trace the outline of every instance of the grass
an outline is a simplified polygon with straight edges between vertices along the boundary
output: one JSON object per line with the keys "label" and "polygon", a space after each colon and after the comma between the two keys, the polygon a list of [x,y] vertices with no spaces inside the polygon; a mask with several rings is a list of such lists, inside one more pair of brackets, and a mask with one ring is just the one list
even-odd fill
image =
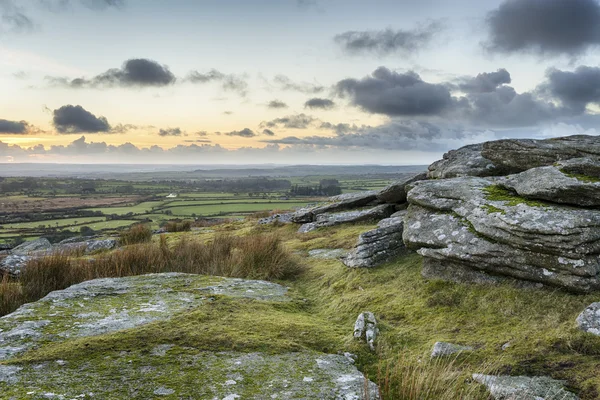
{"label": "grass", "polygon": [[129,245],[149,242],[152,238],[152,231],[150,227],[146,224],[136,224],[127,229],[120,233],[119,237],[119,241],[121,245]]}
{"label": "grass", "polygon": [[107,215],[113,214],[122,215],[129,214],[127,213],[140,214],[146,213],[152,211],[153,207],[159,207],[165,204],[165,201],[150,201],[148,202],[143,202],[135,205],[114,207],[91,208],[90,211],[99,211]]}
{"label": "grass", "polygon": [[187,220],[189,221],[168,221],[165,226],[165,228],[167,232],[182,232],[191,231],[192,221]]}
{"label": "grass", "polygon": [[23,295],[21,285],[18,283],[13,281],[9,278],[8,274],[4,274],[0,283],[0,316],[10,313],[17,309],[20,305],[24,303]]}
{"label": "grass", "polygon": [[563,170],[560,171],[566,176],[572,178],[574,178],[582,182],[591,183],[596,183],[600,182],[600,178],[586,175],[582,174],[572,173],[568,173]]}
{"label": "grass", "polygon": [[190,216],[193,214],[205,216],[213,215],[237,213],[250,213],[258,211],[277,209],[291,209],[295,207],[300,207],[306,205],[306,202],[293,202],[275,202],[245,203],[241,204],[233,203],[205,205],[192,206],[172,207],[165,209],[170,211],[177,216]]}
{"label": "grass", "polygon": [[[598,361],[600,354],[600,338],[580,331],[574,326],[577,315],[591,303],[598,300],[597,295],[576,295],[552,289],[523,289],[507,283],[496,286],[427,281],[421,277],[422,260],[418,254],[410,254],[374,269],[348,269],[336,260],[297,259],[292,253],[321,248],[349,248],[355,244],[358,234],[371,228],[369,223],[323,229],[303,235],[295,233],[297,226],[258,227],[252,222],[216,226],[214,236],[205,235],[196,237],[189,233],[173,234],[154,242],[135,245],[97,256],[95,262],[73,261],[68,268],[73,268],[79,279],[172,271],[275,280],[283,279],[290,288],[291,302],[279,305],[253,301],[234,301],[218,297],[210,305],[172,316],[170,320],[112,334],[45,345],[24,355],[23,361],[65,360],[78,364],[123,351],[146,352],[156,344],[173,343],[179,346],[216,351],[225,350],[283,352],[307,349],[330,352],[349,351],[358,355],[357,366],[380,385],[384,400],[486,399],[480,386],[470,383],[471,373],[496,373],[512,375],[545,376],[563,380],[584,400],[598,399],[600,392]],[[374,312],[379,322],[380,333],[375,354],[352,338],[352,327],[358,314],[366,310]],[[429,360],[428,355],[437,340],[473,346],[477,349],[467,357]],[[237,236],[224,234],[229,228]],[[504,351],[501,346],[509,342],[510,346]],[[8,290],[19,290],[14,284]]]}

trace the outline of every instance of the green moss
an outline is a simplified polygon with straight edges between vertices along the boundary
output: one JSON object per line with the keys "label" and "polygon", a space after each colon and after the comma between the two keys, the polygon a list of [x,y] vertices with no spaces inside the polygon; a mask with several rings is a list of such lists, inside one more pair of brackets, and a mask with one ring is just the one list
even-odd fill
{"label": "green moss", "polygon": [[561,169],[560,171],[566,176],[572,178],[574,178],[582,182],[591,183],[598,183],[600,182],[600,178],[596,177],[594,177],[582,174],[568,173]]}
{"label": "green moss", "polygon": [[489,204],[487,204],[482,207],[490,214],[495,213],[505,214],[505,210],[499,208]]}
{"label": "green moss", "polygon": [[544,202],[527,199],[519,196],[509,190],[502,187],[498,185],[490,185],[483,189],[486,199],[490,201],[500,201],[504,202],[507,206],[516,206],[520,204],[524,204],[533,207],[547,207],[550,205]]}

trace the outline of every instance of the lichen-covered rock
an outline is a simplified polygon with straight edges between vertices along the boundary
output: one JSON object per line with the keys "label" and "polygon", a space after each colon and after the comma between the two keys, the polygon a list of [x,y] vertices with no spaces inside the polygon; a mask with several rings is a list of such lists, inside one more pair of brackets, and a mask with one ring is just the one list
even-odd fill
{"label": "lichen-covered rock", "polygon": [[486,179],[469,177],[443,180],[417,182],[407,196],[410,204],[405,220],[403,240],[408,247],[416,249],[425,257],[499,275],[557,286],[579,292],[588,292],[600,289],[600,211],[595,210],[531,203],[525,199],[498,193],[493,181]]}
{"label": "lichen-covered rock", "polygon": [[[154,399],[161,398],[251,400],[278,399],[283,400],[325,399],[338,400],[376,400],[380,398],[377,386],[365,378],[344,355],[330,355],[307,351],[279,354],[198,351],[189,347],[172,346],[161,355],[144,353],[137,351],[115,352],[80,363],[66,363],[46,362],[33,365],[0,367],[0,389],[4,398],[44,398],[44,393],[54,393],[54,398],[75,399],[90,396],[101,399]],[[42,389],[39,382],[44,382]]]}
{"label": "lichen-covered rock", "polygon": [[7,273],[12,276],[16,277],[20,275],[21,271],[26,264],[33,257],[26,255],[22,255],[12,254],[0,261],[0,275]]}
{"label": "lichen-covered rock", "polygon": [[262,218],[258,220],[258,224],[260,225],[264,225],[276,223],[280,223],[287,224],[292,222],[291,218],[292,218],[293,213],[284,213],[282,214],[275,214],[268,217]]}
{"label": "lichen-covered rock", "polygon": [[577,317],[576,321],[579,328],[584,331],[592,334],[600,336],[600,302],[595,302],[589,306]]}
{"label": "lichen-covered rock", "polygon": [[[186,340],[174,336],[174,343],[161,341],[148,345],[143,339],[127,342],[128,334],[145,338],[153,328],[152,323],[183,317],[185,311],[197,312],[200,318],[211,308],[219,304],[227,306],[227,314],[223,319],[224,324],[229,322],[236,302],[247,305],[250,299],[264,301],[263,306],[290,300],[286,287],[269,282],[173,273],[120,278],[98,279],[73,286],[65,290],[53,292],[39,301],[23,306],[0,320],[0,397],[9,399],[34,398],[59,398],[70,399],[88,397],[103,399],[197,398],[208,399],[337,399],[375,400],[380,398],[377,386],[365,378],[347,357],[302,349],[296,352],[285,350],[263,353],[255,351],[223,351],[223,343],[211,350],[206,340]],[[17,357],[27,350],[68,349],[71,343],[82,345],[81,338],[92,341],[94,335],[97,343],[111,343],[100,351],[91,350],[81,357],[67,350],[68,358],[44,358],[40,361],[24,361]],[[223,325],[224,339],[231,332]],[[259,336],[262,332],[257,330],[254,335]]]}
{"label": "lichen-covered rock", "polygon": [[439,179],[470,176],[483,177],[490,176],[503,175],[509,171],[505,168],[499,168],[491,161],[480,154],[483,148],[482,144],[475,144],[462,147],[456,150],[451,150],[443,155],[443,159],[435,162],[428,167],[427,177],[431,179]]}
{"label": "lichen-covered rock", "polygon": [[402,240],[403,230],[403,216],[398,216],[381,220],[378,224],[378,228],[365,232],[361,234],[355,247],[347,257],[343,258],[343,263],[349,267],[371,268],[393,259],[403,253],[406,249]]}
{"label": "lichen-covered rock", "polygon": [[118,246],[118,239],[109,238],[107,239],[85,240],[85,241],[60,244],[54,247],[52,251],[55,252],[66,251],[78,249],[82,249],[85,254],[89,254],[104,250],[110,250]]}
{"label": "lichen-covered rock", "polygon": [[377,193],[374,191],[368,191],[364,192],[350,193],[332,197],[329,199],[329,203],[320,206],[300,209],[293,213],[290,220],[295,223],[307,223],[315,221],[318,215],[322,214],[331,213],[354,209],[366,206],[377,201]]}
{"label": "lichen-covered rock", "polygon": [[308,252],[309,257],[313,258],[322,259],[340,259],[348,255],[348,250],[344,249],[315,249]]}
{"label": "lichen-covered rock", "polygon": [[17,255],[28,255],[32,253],[48,251],[52,250],[52,244],[48,240],[44,238],[40,238],[32,241],[26,242],[12,249],[11,253]]}
{"label": "lichen-covered rock", "polygon": [[509,176],[499,181],[499,185],[513,190],[521,196],[528,198],[545,200],[553,202],[581,206],[600,206],[600,179],[596,176],[585,175],[568,171],[600,171],[600,161],[588,159],[573,159],[565,162],[560,162],[550,166],[534,168],[521,173]]}
{"label": "lichen-covered rock", "polygon": [[353,335],[355,339],[363,341],[368,344],[371,350],[375,351],[375,342],[377,338],[379,332],[376,319],[373,313],[367,311],[360,314],[355,322]]}
{"label": "lichen-covered rock", "polygon": [[0,318],[0,360],[4,360],[33,347],[40,341],[61,340],[74,337],[93,336],[130,328],[155,321],[167,319],[173,314],[195,305],[203,304],[208,296],[217,294],[235,297],[244,297],[277,301],[286,301],[287,288],[270,282],[203,276],[175,273],[166,273],[130,277],[97,279],[74,285],[64,290],[52,292],[42,299],[22,306],[15,312]]}
{"label": "lichen-covered rock", "polygon": [[406,202],[407,196],[406,186],[411,183],[418,181],[427,179],[427,174],[425,173],[415,175],[406,177],[406,178],[396,181],[386,187],[377,193],[377,199],[384,203],[402,203]]}
{"label": "lichen-covered rock", "polygon": [[319,228],[339,225],[348,223],[352,223],[373,220],[380,220],[389,217],[395,210],[394,206],[390,204],[383,204],[369,209],[345,212],[337,213],[328,213],[316,215],[316,222],[307,223],[301,226],[298,231],[300,233],[307,233]]}
{"label": "lichen-covered rock", "polygon": [[586,157],[600,159],[600,137],[596,136],[579,135],[565,137],[548,139],[543,140],[525,139],[509,139],[493,141],[483,143],[481,152],[482,156],[490,160],[496,165],[506,167],[518,171],[522,171],[538,167],[551,165],[558,161]]}
{"label": "lichen-covered rock", "polygon": [[509,376],[498,376],[478,374],[473,374],[473,379],[478,382],[486,386],[491,395],[497,400],[578,400],[579,397],[565,389],[564,382],[545,377]]}
{"label": "lichen-covered rock", "polygon": [[436,342],[433,347],[430,357],[433,358],[442,357],[464,352],[472,351],[475,349],[470,346],[463,346],[445,342]]}

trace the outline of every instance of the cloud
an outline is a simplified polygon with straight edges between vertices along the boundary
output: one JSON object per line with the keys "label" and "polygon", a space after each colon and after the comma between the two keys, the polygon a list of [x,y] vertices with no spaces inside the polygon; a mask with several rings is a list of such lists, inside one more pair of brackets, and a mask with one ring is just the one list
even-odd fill
{"label": "cloud", "polygon": [[79,105],[75,106],[71,105],[65,105],[53,111],[53,124],[58,132],[64,134],[71,134],[84,132],[91,133],[109,133],[111,129],[110,125],[105,117],[96,117],[96,116]]}
{"label": "cloud", "polygon": [[184,132],[179,128],[168,128],[164,129],[160,129],[158,135],[162,137],[169,136],[181,136]]}
{"label": "cloud", "polygon": [[264,129],[262,132],[263,135],[271,136],[275,136],[275,134],[272,130],[268,129]]}
{"label": "cloud", "polygon": [[267,105],[268,108],[273,109],[278,109],[287,108],[288,106],[285,102],[278,100],[271,100]]}
{"label": "cloud", "polygon": [[257,136],[255,132],[248,128],[245,128],[239,131],[234,131],[226,133],[226,135],[231,136],[237,136],[247,138],[249,138]]}
{"label": "cloud", "polygon": [[572,72],[555,69],[548,70],[546,74],[548,80],[539,86],[539,90],[545,94],[560,100],[562,104],[577,113],[584,113],[588,104],[593,103],[600,104],[600,68],[596,67],[580,66]]}
{"label": "cloud", "polygon": [[300,114],[292,115],[274,119],[270,121],[265,121],[261,122],[260,126],[270,128],[281,127],[289,129],[306,129],[319,119],[310,116],[303,113]]}
{"label": "cloud", "polygon": [[185,79],[186,81],[197,84],[202,84],[212,82],[220,82],[224,90],[237,92],[239,94],[243,97],[247,95],[248,84],[245,79],[245,77],[233,74],[226,74],[214,69],[212,69],[206,73],[201,73],[197,71],[191,71]]}
{"label": "cloud", "polygon": [[90,79],[84,78],[78,78],[70,80],[63,77],[45,77],[53,84],[75,88],[94,87],[157,87],[169,85],[175,83],[176,78],[166,65],[160,65],[157,61],[146,59],[129,59],[123,63],[122,67],[110,69],[105,72]]}
{"label": "cloud", "polygon": [[487,17],[487,23],[489,31],[489,38],[485,45],[490,51],[501,53],[535,53],[539,55],[559,55],[563,54],[574,56],[582,54],[591,47],[600,44],[600,6],[596,0],[505,0],[498,8],[490,12]]}
{"label": "cloud", "polygon": [[379,67],[369,76],[359,79],[345,79],[334,85],[338,96],[350,98],[351,103],[370,113],[382,114],[393,116],[439,115],[443,111],[453,106],[453,100],[447,87],[443,85],[426,83],[414,72],[400,73],[394,72],[385,67]]}
{"label": "cloud", "polygon": [[329,99],[317,98],[312,98],[305,102],[304,107],[307,108],[316,109],[322,109],[326,110],[331,109],[335,107],[335,103],[331,100]]}
{"label": "cloud", "polygon": [[29,124],[25,121],[12,121],[4,119],[0,119],[0,134],[8,134],[23,135],[29,133]]}
{"label": "cloud", "polygon": [[486,93],[495,91],[497,87],[503,84],[511,84],[511,75],[506,69],[502,68],[494,72],[488,73],[484,72],[479,74],[475,77],[463,78],[458,85],[458,88],[465,93]]}
{"label": "cloud", "polygon": [[194,135],[199,136],[200,136],[204,137],[208,135],[209,134],[205,131],[198,131],[194,133]]}
{"label": "cloud", "polygon": [[326,88],[323,86],[315,83],[301,82],[295,82],[288,77],[284,75],[277,75],[274,79],[274,84],[280,89],[286,91],[294,91],[306,94],[317,94],[323,92]]}
{"label": "cloud", "polygon": [[350,54],[370,54],[387,55],[396,53],[406,55],[412,54],[429,45],[435,35],[442,31],[445,25],[440,21],[431,21],[410,30],[393,30],[389,28],[384,30],[374,31],[350,31],[339,34],[334,37],[334,41],[341,46],[344,51]]}
{"label": "cloud", "polygon": [[193,140],[193,139],[191,140],[184,140],[184,142],[189,143],[210,143],[213,141],[206,139],[197,139]]}

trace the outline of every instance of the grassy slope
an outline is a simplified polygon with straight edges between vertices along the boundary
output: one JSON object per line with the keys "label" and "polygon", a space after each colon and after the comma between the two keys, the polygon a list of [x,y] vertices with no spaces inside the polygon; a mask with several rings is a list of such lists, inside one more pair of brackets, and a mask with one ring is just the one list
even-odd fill
{"label": "grassy slope", "polygon": [[[417,254],[408,254],[399,260],[371,270],[349,270],[337,261],[304,259],[308,269],[298,280],[284,283],[290,286],[294,301],[283,306],[269,303],[219,301],[208,309],[201,309],[174,316],[173,320],[100,337],[80,339],[63,344],[52,344],[24,355],[26,360],[62,359],[77,362],[128,349],[142,350],[163,342],[214,350],[265,350],[273,352],[306,349],[332,352],[351,351],[359,354],[359,365],[372,379],[383,378],[379,369],[400,359],[403,364],[417,364],[426,358],[436,340],[476,346],[477,350],[453,367],[465,380],[471,373],[492,369],[497,372],[510,374],[547,375],[564,380],[585,399],[596,399],[600,390],[600,338],[577,331],[574,318],[590,303],[599,299],[598,295],[574,295],[550,289],[519,289],[509,285],[489,286],[426,281],[420,277],[421,259]],[[250,223],[226,225],[216,228],[242,234],[250,234],[256,231],[276,231],[294,252],[318,248],[351,247],[359,233],[368,229],[373,225],[359,225],[326,229],[303,235],[295,234],[295,226],[256,228]],[[352,340],[352,327],[358,312],[372,310],[380,321],[381,335],[378,345],[377,357]],[[511,347],[502,351],[502,345],[509,342]]]}

